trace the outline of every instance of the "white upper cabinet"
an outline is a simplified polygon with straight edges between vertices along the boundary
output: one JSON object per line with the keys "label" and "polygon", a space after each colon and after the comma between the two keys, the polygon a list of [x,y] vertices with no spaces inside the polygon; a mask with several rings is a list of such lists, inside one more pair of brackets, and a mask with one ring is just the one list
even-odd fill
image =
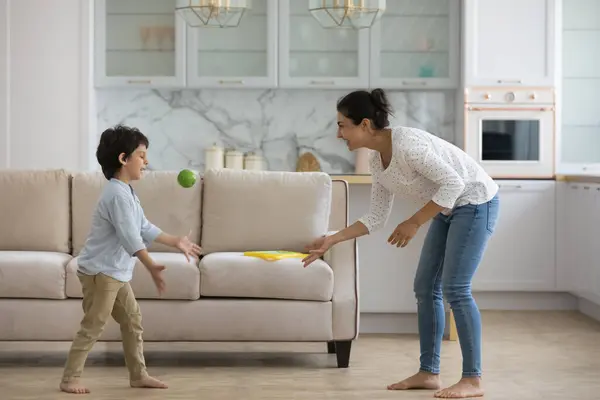
{"label": "white upper cabinet", "polygon": [[370,87],[395,88],[456,88],[459,82],[460,22],[460,0],[388,0],[386,10],[379,21],[374,25],[370,33],[371,59],[370,66]]}
{"label": "white upper cabinet", "polygon": [[185,23],[175,15],[175,0],[95,0],[95,78],[96,86],[112,86],[181,87],[185,85],[185,67],[184,63],[185,41]]}
{"label": "white upper cabinet", "polygon": [[280,13],[279,26],[279,86],[289,88],[295,87],[334,88],[367,88],[369,84],[369,29],[358,30],[346,29],[324,29],[310,13],[308,9],[308,2],[304,0],[279,0]]}
{"label": "white upper cabinet", "polygon": [[464,18],[464,57],[463,62],[465,86],[555,86],[556,0],[465,0],[463,4]]}
{"label": "white upper cabinet", "polygon": [[562,24],[562,78],[561,103],[562,125],[558,172],[566,174],[574,174],[587,173],[600,174],[600,103],[597,99],[597,94],[600,90],[600,1],[596,0],[563,1]]}
{"label": "white upper cabinet", "polygon": [[252,0],[252,7],[244,13],[238,26],[227,28],[187,28],[187,86],[193,88],[224,87],[272,88],[277,86],[277,34],[278,4],[277,0]]}

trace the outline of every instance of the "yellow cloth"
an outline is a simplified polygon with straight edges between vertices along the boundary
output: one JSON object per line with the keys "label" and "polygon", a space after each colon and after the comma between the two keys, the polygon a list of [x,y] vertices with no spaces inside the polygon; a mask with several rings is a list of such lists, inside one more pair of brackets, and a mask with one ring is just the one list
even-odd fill
{"label": "yellow cloth", "polygon": [[257,257],[268,261],[272,261],[284,259],[289,258],[303,258],[308,256],[308,254],[301,253],[288,251],[268,251],[251,251],[243,252],[244,256]]}

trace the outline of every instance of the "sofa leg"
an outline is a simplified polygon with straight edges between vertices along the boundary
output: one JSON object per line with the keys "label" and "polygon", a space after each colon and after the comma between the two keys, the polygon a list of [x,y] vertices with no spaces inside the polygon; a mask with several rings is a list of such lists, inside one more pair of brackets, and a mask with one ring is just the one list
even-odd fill
{"label": "sofa leg", "polygon": [[327,342],[327,349],[329,354],[335,354],[336,352],[335,342],[334,341],[331,341]]}
{"label": "sofa leg", "polygon": [[335,349],[337,360],[338,368],[347,368],[349,364],[350,355],[351,351],[351,347],[352,341],[347,339],[346,341],[335,341]]}

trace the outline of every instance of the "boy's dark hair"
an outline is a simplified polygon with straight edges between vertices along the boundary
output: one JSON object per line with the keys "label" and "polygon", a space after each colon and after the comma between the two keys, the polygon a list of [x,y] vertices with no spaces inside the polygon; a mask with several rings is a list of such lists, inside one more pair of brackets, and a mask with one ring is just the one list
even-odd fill
{"label": "boy's dark hair", "polygon": [[125,153],[125,159],[129,158],[134,151],[141,145],[149,146],[149,141],[147,137],[136,128],[121,125],[117,125],[107,129],[102,134],[96,152],[96,157],[102,169],[102,171],[106,179],[109,180],[115,176],[122,166],[119,160],[119,155]]}

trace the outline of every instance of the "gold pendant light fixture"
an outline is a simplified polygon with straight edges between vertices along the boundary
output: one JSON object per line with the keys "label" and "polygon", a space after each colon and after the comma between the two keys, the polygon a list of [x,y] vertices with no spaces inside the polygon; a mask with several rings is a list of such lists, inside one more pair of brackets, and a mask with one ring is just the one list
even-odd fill
{"label": "gold pendant light fixture", "polygon": [[238,26],[245,12],[251,8],[251,0],[177,0],[176,7],[176,13],[185,20],[188,25],[192,27],[216,27],[221,28],[234,27]]}
{"label": "gold pendant light fixture", "polygon": [[324,28],[346,28],[357,29],[370,28],[381,16],[385,12],[386,4],[386,0],[309,0],[309,10],[313,16],[320,24]]}

